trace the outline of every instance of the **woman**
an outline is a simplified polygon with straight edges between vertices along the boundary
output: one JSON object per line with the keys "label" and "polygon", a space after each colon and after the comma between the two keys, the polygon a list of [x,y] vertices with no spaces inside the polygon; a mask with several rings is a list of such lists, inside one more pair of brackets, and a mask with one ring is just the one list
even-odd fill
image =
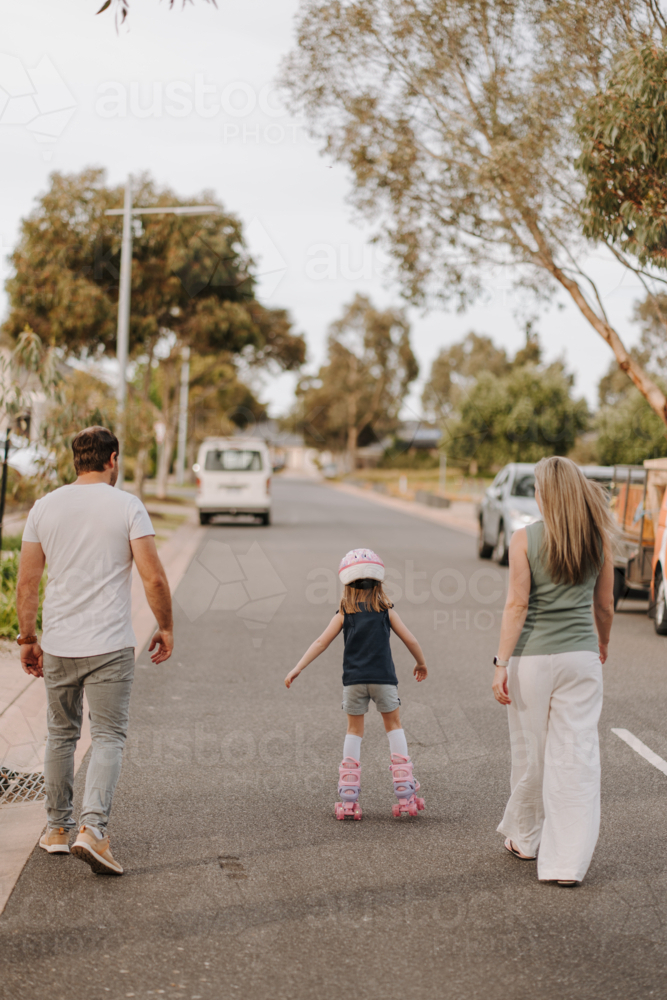
{"label": "woman", "polygon": [[571,886],[582,881],[590,863],[599,832],[600,798],[600,769],[597,726],[602,705],[602,664],[606,661],[613,614],[613,564],[610,541],[613,524],[602,488],[586,479],[575,463],[559,456],[541,460],[535,468],[536,498],[544,520],[514,532],[509,549],[509,589],[503,616],[493,686],[495,698],[508,709],[512,754],[511,793],[499,831],[506,836],[505,847],[519,859],[534,860],[539,848],[538,879]]}

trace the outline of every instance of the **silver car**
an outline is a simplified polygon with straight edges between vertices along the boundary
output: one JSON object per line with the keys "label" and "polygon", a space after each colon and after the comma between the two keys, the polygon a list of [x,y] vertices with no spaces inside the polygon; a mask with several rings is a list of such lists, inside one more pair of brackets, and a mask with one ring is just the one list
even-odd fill
{"label": "silver car", "polygon": [[[478,554],[483,559],[493,558],[501,565],[507,565],[511,537],[516,530],[540,520],[541,516],[535,497],[534,464],[522,463],[511,463],[502,469],[486,492],[479,509],[479,531]],[[598,466],[582,466],[582,471],[586,477],[608,487],[613,477],[613,468]]]}
{"label": "silver car", "polygon": [[512,535],[517,529],[540,520],[541,516],[535,497],[535,489],[534,464],[512,463],[503,468],[486,491],[479,512],[479,524],[480,528],[478,550],[480,558],[488,559],[493,557],[499,564],[506,565],[508,561],[509,546]]}

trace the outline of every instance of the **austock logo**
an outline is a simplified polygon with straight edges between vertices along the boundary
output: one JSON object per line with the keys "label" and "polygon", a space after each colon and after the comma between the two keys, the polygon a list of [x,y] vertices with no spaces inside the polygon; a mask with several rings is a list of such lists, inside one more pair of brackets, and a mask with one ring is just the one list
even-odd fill
{"label": "austock logo", "polygon": [[39,143],[53,143],[61,135],[75,110],[76,101],[48,56],[44,56],[33,69],[26,67],[18,57],[5,53],[0,53],[0,125],[16,126],[23,125]]}
{"label": "austock logo", "polygon": [[[232,612],[242,619],[250,631],[263,630],[270,623],[286,596],[286,587],[258,543],[254,542],[245,554],[235,554],[228,543],[209,541],[189,568],[175,595],[176,600],[191,623],[208,611]],[[254,636],[253,645],[258,649],[262,643],[262,637]]]}

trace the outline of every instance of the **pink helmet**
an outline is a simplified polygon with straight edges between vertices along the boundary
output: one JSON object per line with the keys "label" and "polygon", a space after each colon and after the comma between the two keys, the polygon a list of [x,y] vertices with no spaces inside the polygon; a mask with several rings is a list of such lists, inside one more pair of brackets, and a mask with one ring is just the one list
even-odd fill
{"label": "pink helmet", "polygon": [[384,580],[385,572],[384,564],[379,556],[370,549],[360,548],[348,552],[341,561],[338,572],[339,578],[345,586],[362,579]]}

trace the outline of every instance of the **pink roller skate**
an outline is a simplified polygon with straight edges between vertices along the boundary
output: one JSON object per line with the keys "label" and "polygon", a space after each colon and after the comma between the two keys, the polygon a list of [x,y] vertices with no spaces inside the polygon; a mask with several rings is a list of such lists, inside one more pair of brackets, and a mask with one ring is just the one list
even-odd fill
{"label": "pink roller skate", "polygon": [[413,775],[413,764],[409,758],[398,754],[391,754],[391,769],[395,795],[398,799],[398,803],[392,806],[393,817],[398,818],[402,815],[416,816],[420,810],[425,809],[425,803],[423,798],[416,797],[416,792],[421,787]]}
{"label": "pink roller skate", "polygon": [[351,757],[345,757],[339,767],[339,778],[338,791],[341,801],[336,803],[334,808],[335,818],[339,820],[350,818],[361,821],[362,815],[362,810],[357,800],[360,793],[360,762]]}

